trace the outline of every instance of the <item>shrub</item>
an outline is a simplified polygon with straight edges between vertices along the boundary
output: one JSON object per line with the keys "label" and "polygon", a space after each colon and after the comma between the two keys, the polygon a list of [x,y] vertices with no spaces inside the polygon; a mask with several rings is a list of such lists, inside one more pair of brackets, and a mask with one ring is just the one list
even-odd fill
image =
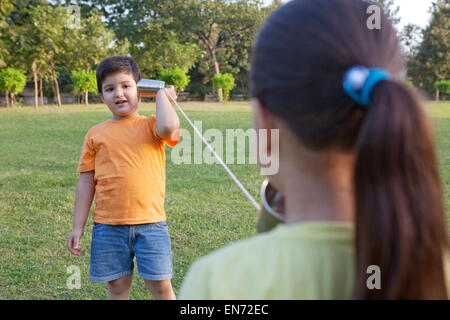
{"label": "shrub", "polygon": [[[439,100],[439,94],[440,92],[443,96],[448,98],[449,97],[444,95],[450,95],[450,80],[441,80],[443,81],[439,81],[434,84],[435,89],[439,91],[436,92],[436,99]],[[443,98],[444,100],[447,98]]]}
{"label": "shrub", "polygon": [[209,93],[211,91],[209,87],[204,85],[200,83],[194,83],[189,86],[188,91],[193,95],[197,95],[202,99],[204,99],[205,95]]}
{"label": "shrub", "polygon": [[189,83],[190,81],[190,76],[186,74],[186,72],[180,68],[176,68],[171,70],[165,71],[160,75],[159,80],[160,80],[164,81],[166,85],[172,85],[175,87],[176,91],[182,92]]}
{"label": "shrub", "polygon": [[77,92],[84,92],[85,96],[85,101],[86,107],[88,104],[88,92],[95,93],[97,93],[98,88],[97,87],[96,73],[95,70],[91,70],[88,74],[86,71],[82,70],[72,70],[71,75],[71,77],[74,87],[78,89],[79,91]]}
{"label": "shrub", "polygon": [[443,80],[435,83],[434,87],[442,93],[449,94],[450,94],[450,80]]}
{"label": "shrub", "polygon": [[23,71],[11,68],[7,68],[0,71],[0,91],[8,91],[12,96],[12,105],[15,106],[16,104],[16,95],[21,92],[22,92],[25,87],[26,83],[26,76]]}
{"label": "shrub", "polygon": [[233,75],[229,73],[223,73],[225,74],[218,73],[220,74],[215,74],[213,78],[213,84],[216,91],[220,88],[222,88],[224,92],[223,102],[224,100],[225,104],[229,99],[229,95],[230,91],[234,88],[235,84]]}

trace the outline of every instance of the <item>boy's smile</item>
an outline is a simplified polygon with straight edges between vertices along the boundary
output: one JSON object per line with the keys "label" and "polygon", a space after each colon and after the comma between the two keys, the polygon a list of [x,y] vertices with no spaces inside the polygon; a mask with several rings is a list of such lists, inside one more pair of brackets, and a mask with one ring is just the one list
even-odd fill
{"label": "boy's smile", "polygon": [[138,116],[137,106],[138,102],[137,91],[137,85],[132,75],[126,72],[121,72],[107,76],[102,84],[102,94],[98,95],[105,104],[106,104],[113,114],[113,120],[122,120],[132,118]]}

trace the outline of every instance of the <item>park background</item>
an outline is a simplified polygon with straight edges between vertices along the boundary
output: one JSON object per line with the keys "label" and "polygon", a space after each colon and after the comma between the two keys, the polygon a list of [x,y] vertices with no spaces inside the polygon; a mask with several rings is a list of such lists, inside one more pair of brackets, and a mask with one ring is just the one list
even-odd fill
{"label": "park background", "polygon": [[[0,7],[0,293],[0,299],[106,299],[106,284],[89,283],[89,256],[92,216],[88,220],[80,246],[83,252],[81,257],[72,256],[66,248],[67,237],[71,230],[77,178],[76,168],[84,135],[90,127],[110,118],[110,112],[97,98],[95,72],[96,66],[104,57],[120,54],[129,54],[137,61],[143,77],[161,79],[176,86],[180,93],[180,104],[192,120],[202,120],[204,130],[215,128],[220,130],[251,127],[251,111],[248,101],[248,78],[251,47],[258,28],[267,16],[281,4],[277,1],[205,1],[195,0],[135,1],[70,1],[2,0]],[[167,164],[166,212],[172,239],[175,277],[172,282],[176,293],[188,268],[195,259],[229,243],[255,234],[257,212],[220,165],[174,165],[170,159],[170,148],[166,148]],[[425,26],[402,22],[396,0],[378,1],[396,26],[407,68],[407,82],[427,99],[424,106],[434,128],[445,195],[446,213],[450,207],[450,30],[450,0],[431,1]],[[257,201],[262,178],[256,166],[245,164],[229,166]],[[135,299],[152,299],[141,278],[135,277],[130,298]],[[66,282],[70,274],[66,269],[73,265],[81,269],[81,289],[68,289]],[[154,101],[143,99],[139,105],[140,113],[148,117],[155,112]],[[182,127],[195,133],[179,113]]]}

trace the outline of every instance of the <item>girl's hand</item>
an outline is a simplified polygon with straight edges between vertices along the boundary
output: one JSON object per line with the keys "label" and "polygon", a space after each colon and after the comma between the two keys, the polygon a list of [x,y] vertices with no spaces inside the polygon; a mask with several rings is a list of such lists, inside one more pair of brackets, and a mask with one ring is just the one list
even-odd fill
{"label": "girl's hand", "polygon": [[79,248],[79,241],[83,235],[83,229],[73,229],[69,236],[67,244],[68,248],[69,251],[73,254],[77,256],[79,256],[81,255],[81,251]]}

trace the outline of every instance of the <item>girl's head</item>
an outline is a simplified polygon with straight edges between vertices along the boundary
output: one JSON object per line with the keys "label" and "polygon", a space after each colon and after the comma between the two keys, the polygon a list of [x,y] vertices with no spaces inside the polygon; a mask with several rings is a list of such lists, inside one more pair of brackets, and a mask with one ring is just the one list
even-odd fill
{"label": "girl's head", "polygon": [[[280,165],[284,164],[283,155],[296,153],[283,152],[283,146],[294,145],[316,155],[334,154],[350,158],[355,193],[356,257],[355,298],[447,298],[443,270],[443,252],[448,245],[441,189],[433,139],[417,98],[403,82],[405,73],[395,29],[382,12],[380,29],[369,29],[368,20],[371,15],[366,9],[374,3],[360,0],[295,0],[284,5],[269,17],[259,32],[253,48],[250,83],[255,127],[260,128],[280,127]],[[384,69],[392,75],[392,80],[378,82],[372,91],[370,105],[365,107],[355,102],[343,91],[343,75],[353,65]],[[381,271],[381,290],[367,290],[367,268],[371,265],[378,265]],[[282,187],[283,173],[271,177],[277,187]]]}

